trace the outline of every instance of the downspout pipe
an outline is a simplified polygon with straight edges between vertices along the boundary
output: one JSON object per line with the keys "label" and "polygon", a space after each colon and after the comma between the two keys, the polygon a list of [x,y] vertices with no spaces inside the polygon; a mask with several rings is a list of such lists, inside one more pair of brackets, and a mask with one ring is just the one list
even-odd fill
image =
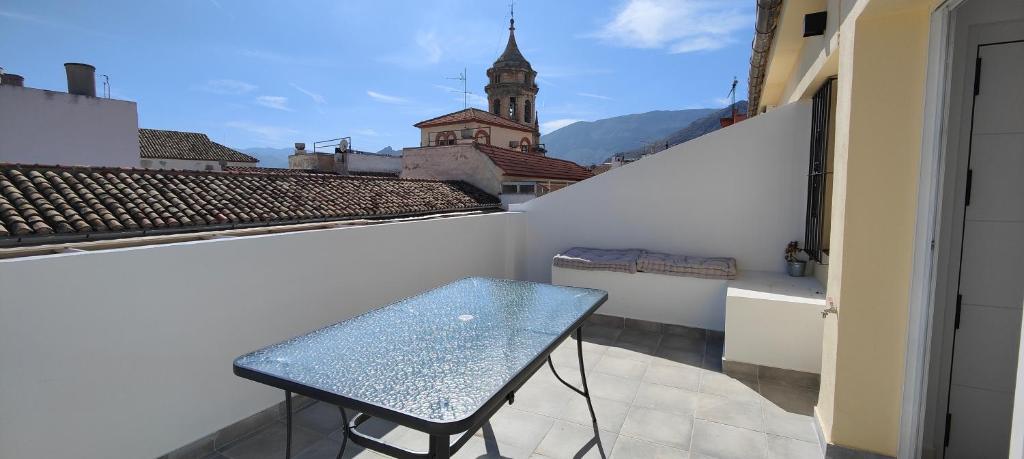
{"label": "downspout pipe", "polygon": [[748,78],[748,116],[756,116],[759,110],[761,94],[763,87],[768,58],[773,40],[778,19],[781,10],[782,0],[757,0],[755,28],[755,33],[752,45],[752,54],[750,60],[750,68]]}

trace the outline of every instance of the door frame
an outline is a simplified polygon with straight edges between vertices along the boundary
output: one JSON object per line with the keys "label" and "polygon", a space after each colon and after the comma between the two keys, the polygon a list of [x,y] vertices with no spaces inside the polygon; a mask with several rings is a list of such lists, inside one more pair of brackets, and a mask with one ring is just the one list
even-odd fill
{"label": "door frame", "polygon": [[[936,7],[931,16],[917,209],[911,284],[909,302],[906,356],[900,426],[899,457],[941,457],[952,360],[955,304],[959,274],[967,168],[974,72],[974,62],[980,44],[1005,40],[998,39],[1014,32],[1011,27],[1024,24],[1024,19],[1002,22],[960,16],[967,7],[978,5],[981,0],[949,0]],[[1024,436],[1024,432],[1014,428],[1013,440]],[[1019,418],[1015,408],[1014,419]]]}

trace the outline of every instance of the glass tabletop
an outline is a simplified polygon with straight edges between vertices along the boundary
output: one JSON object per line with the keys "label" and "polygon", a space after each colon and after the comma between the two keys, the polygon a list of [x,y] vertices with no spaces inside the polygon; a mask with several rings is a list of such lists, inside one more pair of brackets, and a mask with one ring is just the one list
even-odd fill
{"label": "glass tabletop", "polygon": [[608,294],[604,291],[519,281],[483,278],[466,278],[347,320],[245,355],[235,360],[235,367],[375,406],[433,423],[445,423],[465,419],[478,411],[493,396],[605,300]]}

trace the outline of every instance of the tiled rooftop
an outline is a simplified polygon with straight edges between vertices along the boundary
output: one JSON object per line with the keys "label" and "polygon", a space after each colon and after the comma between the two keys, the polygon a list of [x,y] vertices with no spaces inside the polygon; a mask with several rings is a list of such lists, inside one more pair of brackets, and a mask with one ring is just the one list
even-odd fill
{"label": "tiled rooftop", "polygon": [[218,161],[253,163],[257,163],[258,159],[212,141],[206,134],[189,132],[149,129],[139,129],[139,138],[140,156],[143,158]]}
{"label": "tiled rooftop", "polygon": [[531,126],[513,121],[493,114],[486,111],[472,108],[462,110],[446,114],[417,123],[414,126],[419,128],[462,123],[469,121],[477,121],[493,125],[501,126],[526,132],[532,132],[533,128]]}
{"label": "tiled rooftop", "polygon": [[[598,422],[597,431],[592,427],[585,399],[560,384],[545,366],[517,392],[513,405],[506,405],[454,456],[462,458],[487,457],[535,458],[603,457],[620,458],[822,458],[811,414],[817,397],[816,383],[781,372],[733,377],[721,372],[722,333],[665,326],[659,332],[588,324],[584,329],[584,358]],[[341,419],[336,407],[316,402],[301,409],[295,416],[293,456],[300,459],[335,458],[341,443]],[[253,459],[283,457],[285,432],[283,420],[279,419],[248,436],[219,446],[209,458]],[[377,419],[364,423],[360,430],[409,449],[426,450],[427,436]],[[560,376],[579,386],[580,380],[574,339],[568,339],[552,355]],[[384,457],[349,443],[344,457],[376,458]]]}
{"label": "tiled rooftop", "polygon": [[100,234],[117,237],[138,235],[143,230],[174,232],[214,229],[227,225],[245,226],[296,223],[360,217],[390,217],[497,208],[498,199],[466,183],[300,173],[284,174],[167,171],[162,170],[8,165],[0,164],[0,242],[34,236]]}
{"label": "tiled rooftop", "polygon": [[486,155],[503,171],[506,176],[532,178],[538,178],[577,181],[592,177],[593,173],[587,169],[573,162],[537,154],[527,153],[479,143],[474,144],[476,148]]}

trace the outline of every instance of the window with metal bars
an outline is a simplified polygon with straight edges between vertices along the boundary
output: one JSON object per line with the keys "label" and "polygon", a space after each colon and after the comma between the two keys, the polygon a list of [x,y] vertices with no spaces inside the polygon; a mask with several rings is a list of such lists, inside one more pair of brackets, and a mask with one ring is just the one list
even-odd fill
{"label": "window with metal bars", "polygon": [[819,262],[823,262],[823,254],[827,251],[831,208],[830,198],[831,190],[831,178],[830,137],[833,95],[835,83],[834,77],[828,79],[816,92],[812,99],[812,108],[807,203],[806,214],[804,249],[811,259]]}

